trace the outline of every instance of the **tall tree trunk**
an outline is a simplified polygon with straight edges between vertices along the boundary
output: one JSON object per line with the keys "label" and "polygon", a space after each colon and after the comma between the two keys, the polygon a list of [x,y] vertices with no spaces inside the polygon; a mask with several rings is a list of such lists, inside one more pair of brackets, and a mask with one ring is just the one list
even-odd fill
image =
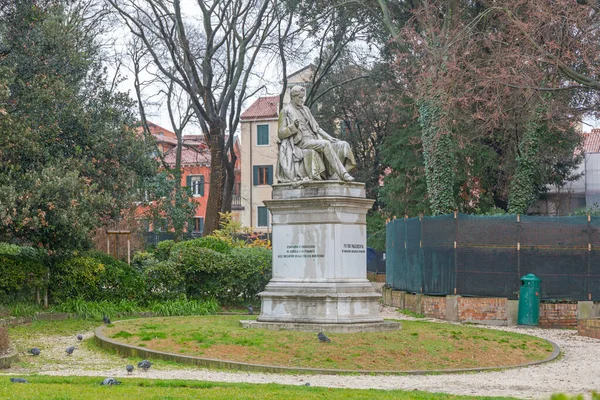
{"label": "tall tree trunk", "polygon": [[211,157],[211,162],[210,166],[211,172],[210,178],[209,193],[206,210],[204,230],[203,235],[209,235],[219,227],[220,216],[219,214],[223,201],[224,186],[226,175],[226,171],[224,167],[223,160],[225,148],[224,145],[224,137],[221,131],[220,124],[211,124],[208,138]]}
{"label": "tall tree trunk", "polygon": [[226,171],[226,178],[224,186],[223,202],[221,208],[222,212],[231,212],[232,208],[233,189],[235,184],[235,155],[233,155],[233,160],[224,160],[224,167]]}

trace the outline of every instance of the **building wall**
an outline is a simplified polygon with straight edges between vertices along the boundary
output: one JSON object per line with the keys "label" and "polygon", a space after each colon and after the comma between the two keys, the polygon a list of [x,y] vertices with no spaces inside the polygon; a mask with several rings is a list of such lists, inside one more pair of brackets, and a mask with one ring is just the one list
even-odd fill
{"label": "building wall", "polygon": [[[277,119],[272,118],[265,120],[241,121],[241,201],[244,208],[241,212],[240,220],[243,225],[249,227],[258,232],[265,232],[270,231],[270,227],[257,227],[257,221],[258,215],[257,208],[264,205],[263,201],[271,199],[272,190],[270,185],[254,185],[253,166],[272,166],[272,171],[273,175],[272,182],[276,184],[275,173],[278,148],[277,127],[278,123]],[[257,145],[257,125],[269,125],[269,145]]]}

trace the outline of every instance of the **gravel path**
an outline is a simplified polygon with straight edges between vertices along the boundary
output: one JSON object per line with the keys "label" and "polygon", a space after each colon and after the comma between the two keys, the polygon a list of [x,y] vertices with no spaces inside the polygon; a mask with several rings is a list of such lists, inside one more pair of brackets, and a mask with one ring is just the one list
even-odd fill
{"label": "gravel path", "polygon": [[[565,355],[554,362],[533,366],[493,372],[416,376],[347,376],[325,375],[297,375],[218,371],[181,366],[152,368],[146,373],[136,370],[133,376],[138,377],[169,379],[174,378],[183,379],[231,382],[270,383],[301,385],[310,382],[311,386],[318,386],[342,388],[359,388],[419,390],[467,395],[500,396],[511,396],[526,399],[549,399],[552,393],[584,394],[586,399],[591,398],[590,391],[600,391],[600,340],[577,336],[577,331],[533,328],[507,327],[485,327],[534,335],[555,342]],[[67,346],[73,344],[74,336],[57,336],[44,338],[45,350],[32,368],[24,369],[12,368],[6,372],[11,374],[28,373],[38,373],[48,375],[77,375],[127,377],[124,367],[125,362],[117,356],[87,350],[85,345],[79,347],[71,357],[63,352]],[[394,308],[386,307],[382,311],[384,318],[413,319],[400,315]],[[28,344],[16,342],[17,348],[23,348]],[[85,338],[93,336],[93,332],[86,332]],[[23,358],[32,356],[22,354]]]}

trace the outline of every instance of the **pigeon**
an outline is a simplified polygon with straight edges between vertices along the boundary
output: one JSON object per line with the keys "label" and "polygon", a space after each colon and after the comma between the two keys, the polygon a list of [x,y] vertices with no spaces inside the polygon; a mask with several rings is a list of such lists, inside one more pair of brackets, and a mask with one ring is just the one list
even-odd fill
{"label": "pigeon", "polygon": [[108,325],[109,324],[111,324],[111,322],[109,318],[105,315],[103,318],[103,322]]}
{"label": "pigeon", "polygon": [[251,315],[253,315],[253,311],[254,311],[252,306],[250,305],[248,305],[247,310],[248,310],[248,314]]}
{"label": "pigeon", "polygon": [[152,364],[151,362],[147,360],[144,360],[138,363],[138,368],[140,368],[146,371],[150,368]]}
{"label": "pigeon", "polygon": [[113,378],[108,377],[110,378],[106,378],[99,384],[101,385],[105,385],[109,386],[121,384],[121,382],[116,380],[117,379]]}
{"label": "pigeon", "polygon": [[77,339],[80,343],[83,339],[83,335],[82,334],[79,334],[77,335]]}
{"label": "pigeon", "polygon": [[326,335],[321,332],[317,334],[319,341],[324,342],[331,342],[331,341]]}
{"label": "pigeon", "polygon": [[67,347],[65,351],[66,351],[67,355],[72,355],[75,349],[75,346],[71,346]]}
{"label": "pigeon", "polygon": [[41,352],[39,348],[35,347],[33,348],[31,348],[28,352],[33,355],[36,356],[40,355],[40,351]]}
{"label": "pigeon", "polygon": [[129,375],[133,372],[134,368],[134,366],[130,364],[128,364],[127,366],[126,364],[126,369]]}
{"label": "pigeon", "polygon": [[28,383],[28,381],[26,379],[22,378],[10,378],[10,381],[14,383]]}

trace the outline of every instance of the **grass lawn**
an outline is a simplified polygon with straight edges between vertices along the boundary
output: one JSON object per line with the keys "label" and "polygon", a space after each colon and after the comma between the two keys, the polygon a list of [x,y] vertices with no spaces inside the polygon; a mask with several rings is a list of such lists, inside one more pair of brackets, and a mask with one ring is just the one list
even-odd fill
{"label": "grass lawn", "polygon": [[142,399],[146,400],[157,399],[271,399],[301,400],[308,399],[367,399],[371,400],[388,399],[440,400],[445,399],[510,399],[502,397],[476,397],[426,393],[418,391],[337,389],[314,387],[270,384],[253,384],[219,383],[196,381],[138,379],[120,379],[121,385],[108,387],[99,385],[103,378],[31,376],[27,377],[29,384],[15,384],[10,382],[8,376],[1,376],[0,381],[0,399],[72,399],[83,400]]}
{"label": "grass lawn", "polygon": [[239,319],[248,319],[248,316],[203,316],[138,319],[121,322],[105,328],[105,336],[133,345],[167,352],[201,357],[258,364],[294,367],[363,370],[431,370],[504,366],[546,359],[551,354],[552,346],[544,340],[531,336],[476,327],[416,321],[402,321],[402,330],[394,332],[340,334],[328,334],[332,343],[322,343],[318,341],[315,333],[246,329],[239,327]]}

